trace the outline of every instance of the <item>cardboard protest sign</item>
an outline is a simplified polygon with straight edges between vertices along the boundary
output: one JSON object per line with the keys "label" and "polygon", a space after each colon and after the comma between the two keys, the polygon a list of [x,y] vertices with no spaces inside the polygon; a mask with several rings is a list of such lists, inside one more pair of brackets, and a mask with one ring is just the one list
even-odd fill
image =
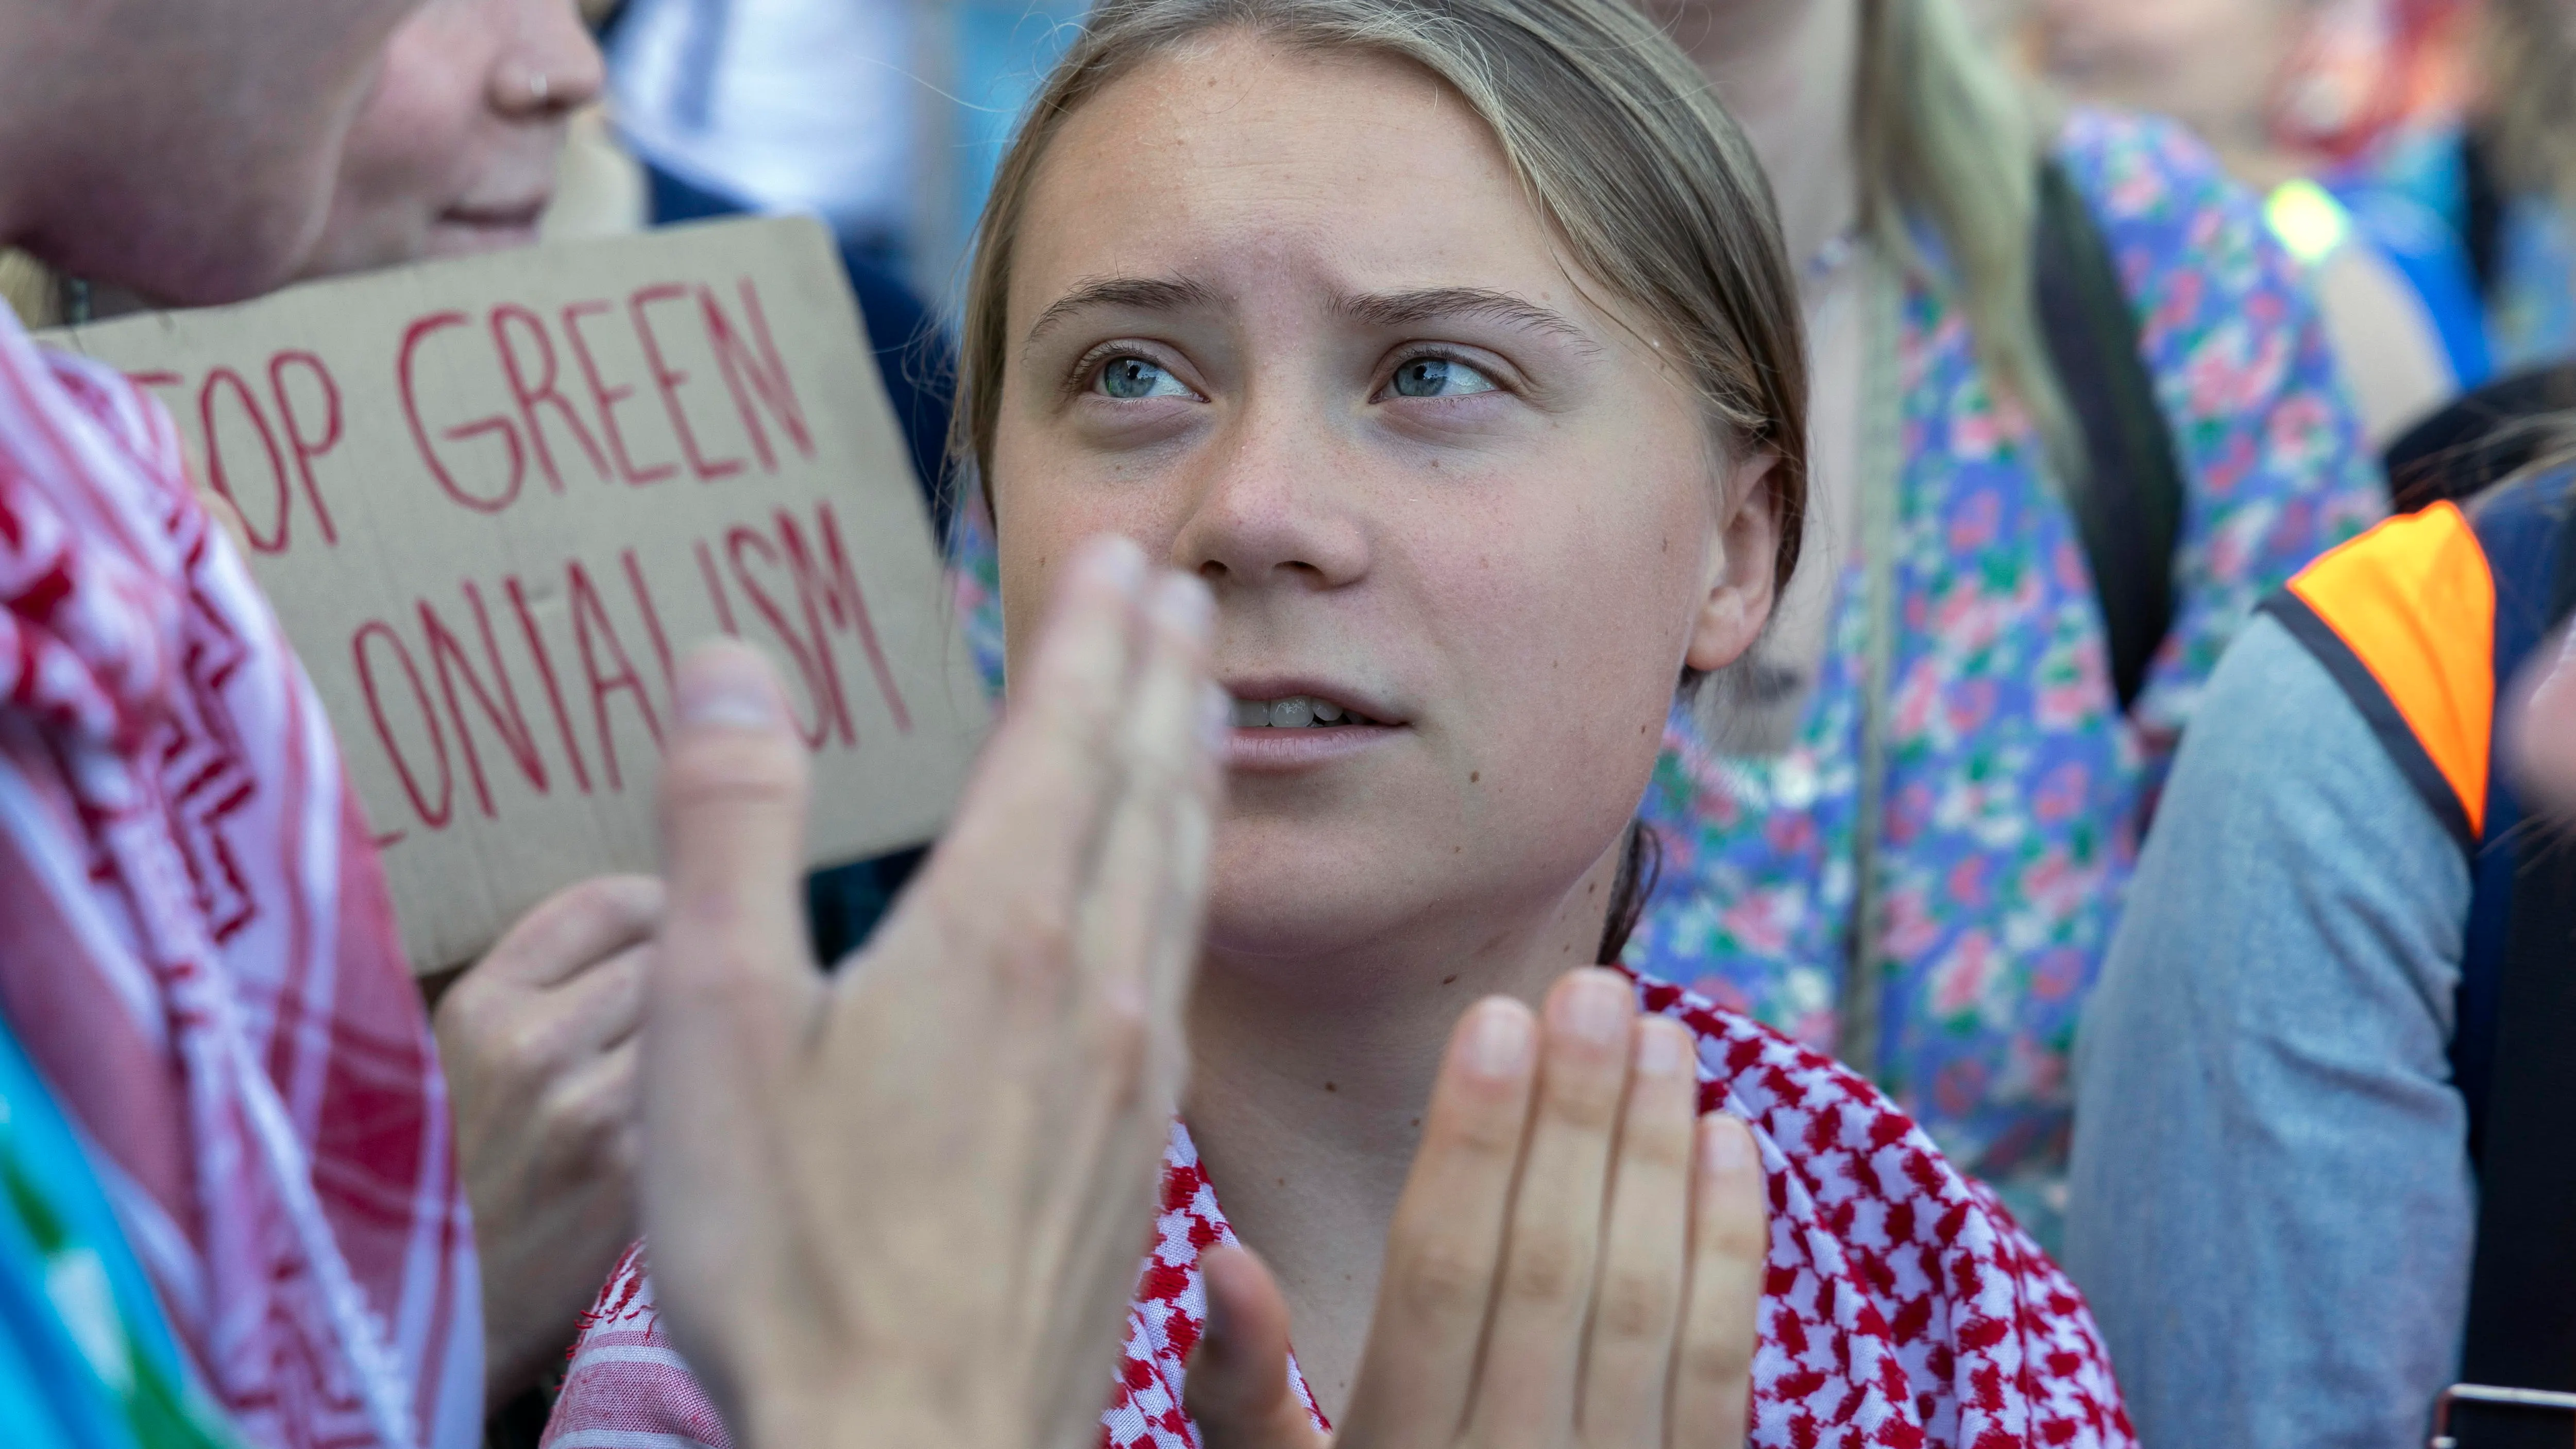
{"label": "cardboard protest sign", "polygon": [[411,957],[424,972],[470,960],[533,903],[581,877],[655,867],[654,786],[678,657],[719,631],[755,642],[776,659],[816,766],[811,860],[853,860],[931,838],[957,796],[987,712],[960,635],[919,493],[836,254],[815,222],[734,222],[441,264],[301,287],[251,304],[84,326],[53,339],[117,365],[158,391],[248,531],[252,565],[313,679],[381,848]]}

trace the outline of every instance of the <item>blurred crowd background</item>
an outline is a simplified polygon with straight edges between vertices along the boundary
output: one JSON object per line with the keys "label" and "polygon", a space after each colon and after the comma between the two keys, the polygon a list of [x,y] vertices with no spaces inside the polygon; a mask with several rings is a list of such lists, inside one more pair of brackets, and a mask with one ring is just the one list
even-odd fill
{"label": "blurred crowd background", "polygon": [[[2367,707],[2284,633],[2238,668],[2269,674],[2212,711],[2197,702],[2258,603],[2380,515],[2474,494],[2576,429],[2576,0],[1974,0],[1759,6],[1752,0],[1635,0],[1730,99],[1778,195],[1812,372],[1810,556],[1748,668],[1717,677],[1706,714],[1676,711],[1620,879],[1646,884],[1602,952],[1855,1064],[2012,1211],[2090,1297],[2146,1443],[2341,1443],[2333,1413],[2412,1437],[2470,1341],[2471,1152],[2487,1150],[2450,1071],[2501,1039],[2445,982],[2495,981],[2507,889],[2419,900],[2406,858],[2358,851],[2340,819],[2257,860],[2284,884],[2260,899],[2215,851],[2177,844],[2129,885],[2143,838],[2249,840],[2218,767],[2168,772],[2186,719],[2206,758],[2258,760],[2245,777],[2294,799],[2334,710],[2361,756],[2426,746]],[[945,486],[958,318],[977,219],[1022,112],[1084,20],[1085,0],[417,0],[371,82],[296,281],[743,213],[813,215],[836,237],[989,684],[998,685],[1000,623],[992,518]],[[506,960],[428,984],[484,1271],[492,1443],[607,1444],[631,1415],[713,1421],[685,1372],[633,1388],[627,1343],[564,1362],[594,1292],[632,1303],[632,1164],[561,1132],[585,1223],[514,1194],[513,1132],[541,1137],[544,1088],[625,1047],[639,1008],[555,1060],[518,1061],[507,1025],[539,996]],[[917,849],[816,874],[806,896],[821,959],[854,949],[922,858]],[[30,329],[83,322],[161,304],[0,252],[0,292]],[[2332,1051],[2278,1045],[2260,995],[2190,997],[2192,971],[2331,989]],[[2444,825],[2486,795],[2408,813],[2434,854],[2537,838]],[[2277,1078],[2218,1082],[2175,1044],[2220,1056],[2250,1040]],[[2455,672],[2482,694],[2468,747],[2485,751],[2505,664],[2479,656]],[[2464,637],[2431,595],[2388,617],[2407,643]],[[2118,1210],[2151,1203],[2198,1269],[2144,1246]],[[2281,1413],[2275,1437],[2206,1425],[2202,1407]],[[2167,129],[2100,113],[2164,116],[2195,133],[2241,192]],[[2246,924],[2310,930],[2293,950],[2246,945]],[[2396,780],[2353,818],[2381,821],[2419,781]],[[2400,898],[2421,907],[2417,937],[2376,925]],[[2079,1009],[2096,1063],[2089,1089],[2073,1049]],[[602,1140],[623,1128],[622,1106],[577,1124]],[[1816,145],[1830,107],[1851,111],[1850,133]],[[2406,1196],[2391,1163],[2438,1187]],[[2183,1302],[2210,1333],[2171,1332]],[[2515,451],[2479,451],[2505,419]],[[2545,1317],[2576,1336],[2562,1293]]]}
{"label": "blurred crowd background", "polygon": [[[2576,234],[2564,199],[2576,190],[2576,98],[2564,84],[2576,46],[2567,6],[2544,0],[1970,0],[1975,21],[2015,67],[2064,102],[2156,113],[2185,122],[2270,202],[2269,219],[2294,252],[2313,266],[2356,398],[2377,441],[2451,396],[2503,374],[2576,354]],[[545,235],[570,239],[736,211],[814,213],[831,225],[866,283],[891,282],[937,317],[951,312],[974,219],[1013,123],[1085,8],[1081,0],[580,0],[579,9],[607,59],[600,92],[574,115]],[[0,291],[35,325],[63,319],[62,285],[15,256],[0,263]]]}

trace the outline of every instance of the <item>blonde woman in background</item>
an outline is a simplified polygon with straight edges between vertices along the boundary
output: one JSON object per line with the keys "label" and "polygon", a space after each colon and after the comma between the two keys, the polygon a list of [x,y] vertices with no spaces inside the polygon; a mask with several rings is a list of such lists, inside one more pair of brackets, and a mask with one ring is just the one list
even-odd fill
{"label": "blonde woman in background", "polygon": [[2175,125],[2085,110],[2052,117],[2029,103],[1953,0],[1653,0],[1652,11],[1700,64],[1749,134],[1776,191],[1814,351],[1814,496],[1805,569],[1763,650],[1721,683],[1729,719],[1675,712],[1643,811],[1663,843],[1662,875],[1625,958],[1840,1055],[1872,1077],[2048,1238],[2069,1132],[2068,1055],[2161,774],[2218,653],[2261,596],[2383,506],[2302,272],[2263,225],[2256,202]]}

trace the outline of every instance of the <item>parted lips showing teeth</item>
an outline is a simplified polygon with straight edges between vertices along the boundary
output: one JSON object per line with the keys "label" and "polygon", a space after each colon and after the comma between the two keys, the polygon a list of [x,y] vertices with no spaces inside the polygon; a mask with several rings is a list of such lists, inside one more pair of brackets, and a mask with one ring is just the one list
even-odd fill
{"label": "parted lips showing teeth", "polygon": [[1372,724],[1369,720],[1330,701],[1299,695],[1269,701],[1236,699],[1233,704],[1233,725],[1238,728],[1300,728]]}

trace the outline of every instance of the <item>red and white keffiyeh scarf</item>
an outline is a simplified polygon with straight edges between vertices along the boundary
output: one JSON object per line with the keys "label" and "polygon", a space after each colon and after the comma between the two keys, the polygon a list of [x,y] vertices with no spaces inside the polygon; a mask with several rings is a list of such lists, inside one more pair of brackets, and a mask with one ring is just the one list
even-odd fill
{"label": "red and white keffiyeh scarf", "polygon": [[[1643,1006],[1688,1024],[1699,1037],[1703,1110],[1724,1107],[1753,1124],[1770,1180],[1773,1218],[1754,1378],[1752,1445],[1778,1449],[1850,1444],[1919,1449],[2134,1449],[2106,1353],[2079,1293],[1983,1186],[1952,1170],[1922,1131],[1865,1082],[1829,1059],[1675,987],[1641,980]],[[640,1243],[613,1274],[576,1349],[543,1449],[728,1449],[726,1434],[711,1404],[661,1331]],[[1185,1363],[1205,1323],[1199,1254],[1234,1238],[1185,1128],[1176,1124],[1166,1157],[1158,1238],[1144,1264],[1131,1312],[1125,1360],[1102,1424],[1107,1449],[1196,1449],[1197,1436],[1181,1410]]]}
{"label": "red and white keffiyeh scarf", "polygon": [[376,857],[317,700],[240,557],[190,494],[175,433],[161,408],[109,368],[41,352],[0,316],[0,831],[0,1007],[78,1125],[201,1384],[253,1443],[280,1449],[461,1449],[479,1438],[482,1391],[479,1284],[441,1079]]}

